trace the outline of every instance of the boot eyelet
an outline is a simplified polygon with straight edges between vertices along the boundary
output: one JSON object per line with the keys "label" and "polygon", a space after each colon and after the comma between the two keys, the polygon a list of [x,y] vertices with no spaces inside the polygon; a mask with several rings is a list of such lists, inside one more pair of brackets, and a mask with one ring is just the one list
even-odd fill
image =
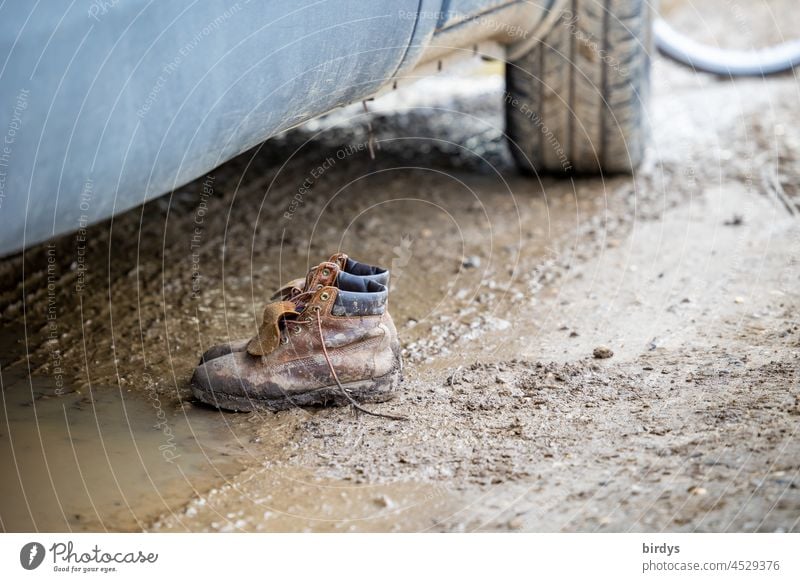
{"label": "boot eyelet", "polygon": [[280,343],[285,345],[286,344],[288,343],[288,338],[285,336],[281,336],[280,341]]}
{"label": "boot eyelet", "polygon": [[292,333],[296,335],[300,334],[302,330],[300,327],[295,326],[295,327],[292,328]]}
{"label": "boot eyelet", "polygon": [[324,270],[323,268],[322,274],[324,277],[328,277],[330,274],[330,270],[326,268]]}
{"label": "boot eyelet", "polygon": [[324,292],[320,295],[320,299],[323,301],[327,301],[330,297],[330,295],[328,292]]}
{"label": "boot eyelet", "polygon": [[321,307],[319,306],[315,306],[314,305],[313,310],[318,313],[321,312]]}
{"label": "boot eyelet", "polygon": [[318,290],[323,288],[323,285],[321,284],[317,284],[316,289]]}

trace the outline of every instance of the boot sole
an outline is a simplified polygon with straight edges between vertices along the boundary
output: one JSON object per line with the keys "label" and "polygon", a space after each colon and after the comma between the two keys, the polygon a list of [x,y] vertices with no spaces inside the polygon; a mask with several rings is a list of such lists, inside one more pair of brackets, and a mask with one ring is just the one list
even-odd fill
{"label": "boot sole", "polygon": [[[325,406],[346,406],[352,403],[337,385],[322,387],[306,392],[272,398],[261,398],[231,395],[227,393],[208,391],[192,382],[191,387],[193,395],[202,402],[221,409],[241,412],[264,411],[276,412],[298,407]],[[381,377],[346,383],[342,385],[352,399],[360,404],[385,402],[396,397],[402,378],[402,369],[396,369]]]}

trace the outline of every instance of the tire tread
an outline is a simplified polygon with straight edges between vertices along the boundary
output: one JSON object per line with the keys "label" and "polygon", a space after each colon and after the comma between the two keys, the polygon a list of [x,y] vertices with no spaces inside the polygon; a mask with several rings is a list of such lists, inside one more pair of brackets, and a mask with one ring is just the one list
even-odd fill
{"label": "tire tread", "polygon": [[[513,155],[521,169],[529,171],[597,173],[601,172],[631,172],[643,158],[646,139],[645,111],[649,90],[651,8],[647,0],[571,0],[570,9],[573,16],[571,27],[563,18],[544,39],[528,53],[507,67],[506,125]],[[516,108],[508,103],[512,99],[518,100]]]}

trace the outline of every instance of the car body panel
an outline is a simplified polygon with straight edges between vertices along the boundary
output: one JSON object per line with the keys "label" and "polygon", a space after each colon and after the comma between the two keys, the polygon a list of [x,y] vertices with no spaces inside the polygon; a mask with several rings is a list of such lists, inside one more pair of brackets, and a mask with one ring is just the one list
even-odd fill
{"label": "car body panel", "polygon": [[445,20],[417,17],[428,12],[464,16],[469,9],[481,13],[498,2],[473,0],[368,0],[220,1],[79,0],[65,7],[17,5],[0,9],[0,46],[5,57],[0,73],[0,255],[12,253],[61,233],[73,231],[135,206],[189,182],[271,136],[328,111],[373,95],[390,81],[413,70]]}

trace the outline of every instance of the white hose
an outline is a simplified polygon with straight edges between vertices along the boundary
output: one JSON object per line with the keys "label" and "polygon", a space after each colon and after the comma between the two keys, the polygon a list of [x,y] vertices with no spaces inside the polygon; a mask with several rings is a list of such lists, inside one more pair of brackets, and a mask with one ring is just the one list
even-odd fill
{"label": "white hose", "polygon": [[[800,64],[800,40],[794,40],[762,49],[748,50],[723,49],[702,44],[676,31],[662,19],[656,19],[653,25],[656,48],[667,57],[696,70],[727,76],[763,76],[784,72]],[[510,62],[519,59],[540,42],[551,29],[566,7],[568,0],[553,0],[546,16],[525,39],[508,47],[507,58]]]}
{"label": "white hose", "polygon": [[696,70],[727,76],[762,76],[784,72],[800,64],[800,40],[795,40],[757,50],[741,50],[723,49],[699,43],[676,31],[660,18],[654,22],[654,35],[657,49],[664,55]]}

